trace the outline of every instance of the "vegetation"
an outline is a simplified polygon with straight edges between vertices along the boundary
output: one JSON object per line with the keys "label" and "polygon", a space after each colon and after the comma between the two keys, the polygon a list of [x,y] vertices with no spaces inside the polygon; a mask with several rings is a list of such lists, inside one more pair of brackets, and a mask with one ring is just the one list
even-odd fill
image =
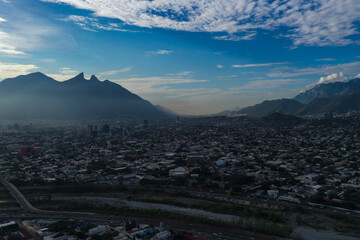
{"label": "vegetation", "polygon": [[190,223],[197,223],[226,228],[238,228],[258,233],[261,233],[278,236],[288,236],[292,232],[292,228],[290,226],[279,224],[265,220],[252,219],[248,220],[240,219],[240,221],[226,222],[210,219],[203,216],[193,216],[158,210],[152,210],[136,209],[125,207],[114,207],[107,204],[101,206],[97,206],[93,204],[74,201],[63,201],[53,200],[51,204],[56,204],[46,208],[52,210],[75,211],[92,212],[104,214],[108,214],[135,217],[163,218],[184,221]]}

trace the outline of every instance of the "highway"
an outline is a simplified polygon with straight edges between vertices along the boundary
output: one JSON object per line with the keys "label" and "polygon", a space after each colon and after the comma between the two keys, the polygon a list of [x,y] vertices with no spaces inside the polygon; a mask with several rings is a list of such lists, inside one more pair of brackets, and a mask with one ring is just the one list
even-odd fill
{"label": "highway", "polygon": [[[33,207],[31,204],[19,190],[11,183],[7,181],[5,177],[1,176],[0,179],[1,184],[6,188],[19,204],[23,210],[27,212],[41,214],[47,214],[51,215],[59,213],[60,212],[43,210]],[[61,214],[67,215],[71,215],[78,214],[81,216],[79,217],[84,217],[94,215],[94,213],[76,212],[61,212]]]}

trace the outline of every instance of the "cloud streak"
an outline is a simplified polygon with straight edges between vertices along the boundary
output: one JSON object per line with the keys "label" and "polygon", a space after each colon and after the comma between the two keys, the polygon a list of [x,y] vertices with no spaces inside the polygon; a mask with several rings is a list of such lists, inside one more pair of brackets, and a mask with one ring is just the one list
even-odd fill
{"label": "cloud streak", "polygon": [[148,28],[160,28],[184,31],[199,32],[228,33],[228,35],[215,36],[216,39],[237,41],[242,40],[248,40],[254,38],[259,30],[266,30],[271,31],[281,28],[285,28],[286,32],[280,36],[292,39],[294,46],[305,45],[316,45],[320,46],[331,45],[346,45],[357,42],[348,37],[358,34],[358,28],[355,23],[360,20],[360,0],[315,0],[311,1],[295,0],[264,0],[260,1],[250,0],[199,0],[195,1],[187,0],[155,0],[151,1],[137,0],[42,0],[48,2],[68,4],[77,8],[92,11],[95,16],[121,20],[124,24]]}
{"label": "cloud streak", "polygon": [[31,64],[24,64],[12,63],[8,63],[0,62],[0,79],[2,80],[6,78],[10,78],[15,77],[19,75],[23,75],[28,74],[38,69],[39,68],[35,65]]}
{"label": "cloud streak", "polygon": [[117,70],[114,70],[102,72],[97,74],[98,78],[99,77],[114,76],[131,71],[133,67],[125,67],[125,68]]}
{"label": "cloud streak", "polygon": [[360,63],[358,60],[357,62],[353,62],[341,64],[333,65],[325,65],[315,68],[314,67],[302,68],[286,67],[277,69],[274,71],[267,74],[268,77],[275,78],[288,78],[301,76],[312,75],[326,75],[338,72],[342,72],[345,74],[353,75],[358,74],[360,67]]}
{"label": "cloud streak", "polygon": [[277,65],[281,65],[288,64],[288,62],[276,62],[274,63],[269,63],[253,64],[237,65],[232,65],[233,68],[242,68],[257,67],[263,67]]}
{"label": "cloud streak", "polygon": [[173,53],[174,52],[170,50],[160,49],[159,50],[153,51],[146,51],[145,53],[149,55],[169,55]]}
{"label": "cloud streak", "polygon": [[100,22],[97,18],[84,16],[75,15],[71,15],[61,20],[68,22],[72,22],[78,25],[79,26],[83,29],[89,31],[93,31],[95,32],[99,30],[109,30],[113,31],[130,32],[137,32],[131,30],[123,29],[121,24],[115,23],[108,23],[104,24]]}

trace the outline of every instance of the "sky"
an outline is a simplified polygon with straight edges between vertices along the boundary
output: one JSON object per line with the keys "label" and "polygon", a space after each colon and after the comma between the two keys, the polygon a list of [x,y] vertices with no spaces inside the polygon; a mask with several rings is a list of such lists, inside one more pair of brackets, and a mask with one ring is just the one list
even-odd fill
{"label": "sky", "polygon": [[339,81],[347,81],[360,73],[360,0],[354,0],[86,0],[0,0],[0,80],[7,78],[39,71],[59,81],[64,81],[83,71],[87,77],[94,74],[101,80],[109,79],[157,105],[161,105],[181,114],[199,115],[216,113],[225,110],[244,107],[272,99],[292,98],[299,93],[318,84]]}

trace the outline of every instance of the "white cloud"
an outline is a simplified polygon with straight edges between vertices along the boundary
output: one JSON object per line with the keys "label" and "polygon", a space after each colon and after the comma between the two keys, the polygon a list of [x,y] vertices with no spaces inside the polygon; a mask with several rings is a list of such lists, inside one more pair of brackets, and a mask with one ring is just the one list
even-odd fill
{"label": "white cloud", "polygon": [[[5,55],[25,55],[25,53],[16,49],[16,47],[12,45],[12,38],[5,32],[0,30],[0,54]],[[0,24],[6,22],[7,22],[7,20],[3,18],[0,17]]]}
{"label": "white cloud", "polygon": [[315,59],[315,61],[334,61],[337,59],[333,58],[325,58],[321,59]]}
{"label": "white cloud", "polygon": [[169,55],[173,53],[174,52],[170,50],[166,50],[162,49],[163,50],[150,51],[146,51],[146,54],[155,55]]}
{"label": "white cloud", "polygon": [[215,36],[214,39],[218,40],[231,41],[235,41],[250,40],[254,39],[257,34],[254,32],[241,36],[235,35],[227,35],[219,36]]}
{"label": "white cloud", "polygon": [[138,94],[144,94],[144,93],[148,94],[152,93],[153,94],[157,94],[161,91],[169,88],[168,85],[182,84],[197,83],[201,83],[208,82],[208,80],[200,80],[188,78],[184,78],[179,75],[175,76],[164,76],[144,77],[142,78],[138,77],[122,79],[114,80],[116,82],[120,84],[126,88]]}
{"label": "white cloud", "polygon": [[348,80],[349,80],[349,78],[344,76],[345,75],[341,72],[339,73],[334,73],[329,75],[325,77],[320,77],[320,80],[316,83],[319,84],[335,82],[344,82]]}
{"label": "white cloud", "polygon": [[49,20],[24,9],[19,8],[14,4],[7,4],[5,9],[2,9],[3,15],[0,22],[0,55],[19,57],[29,57],[29,52],[37,50],[43,50],[53,48],[62,48],[64,49],[75,45],[75,42],[71,36],[62,32],[57,26],[50,23]]}
{"label": "white cloud", "polygon": [[[77,8],[89,10],[93,12],[95,16],[104,17],[121,20],[124,24],[150,28],[161,28],[185,31],[226,33],[230,35],[215,37],[222,40],[240,40],[253,38],[258,30],[272,30],[280,28],[284,29],[282,36],[292,39],[294,46],[303,45],[345,45],[358,42],[352,40],[348,37],[358,34],[358,28],[355,23],[360,20],[360,0],[315,0],[311,1],[295,0],[198,0],[154,0],[150,1],[138,0],[42,0],[48,2],[68,4]],[[245,38],[240,36],[245,34]]]}
{"label": "white cloud", "polygon": [[241,68],[256,67],[262,67],[266,66],[281,65],[288,64],[288,62],[276,62],[274,63],[269,63],[253,64],[237,65],[232,65],[233,68]]}
{"label": "white cloud", "polygon": [[103,77],[110,76],[119,75],[119,74],[131,71],[133,67],[125,67],[125,68],[117,70],[114,70],[102,72],[97,74],[98,77]]}
{"label": "white cloud", "polygon": [[72,69],[67,67],[64,67],[60,69],[58,73],[52,73],[46,74],[50,77],[54,78],[56,80],[60,81],[64,81],[74,77],[75,76],[80,73],[79,71],[75,70]]}
{"label": "white cloud", "polygon": [[40,61],[47,63],[52,63],[56,62],[56,59],[49,58],[47,59],[40,59]]}
{"label": "white cloud", "polygon": [[[338,82],[346,82],[355,78],[359,78],[360,76],[360,74],[355,75],[357,76],[352,76],[346,77],[341,71],[340,73],[336,73],[330,74],[324,77],[320,77],[319,81],[315,82],[317,83],[311,84],[306,86],[305,89],[309,89],[312,88],[317,85],[329,83]],[[301,92],[304,92],[306,90],[301,90]]]}
{"label": "white cloud", "polygon": [[219,76],[216,78],[221,79],[229,79],[234,78],[239,76],[237,75],[229,75],[225,76]]}
{"label": "white cloud", "polygon": [[225,66],[221,65],[218,65],[216,67],[219,69],[221,69]]}
{"label": "white cloud", "polygon": [[300,76],[311,75],[327,75],[331,74],[335,72],[343,72],[344,74],[353,75],[358,74],[360,67],[360,62],[358,61],[359,62],[355,62],[333,65],[326,65],[316,68],[311,67],[305,68],[300,68],[302,69],[297,68],[283,67],[284,68],[275,69],[275,71],[267,74],[268,77],[277,78],[287,78]]}
{"label": "white cloud", "polygon": [[123,29],[121,24],[115,23],[109,23],[105,24],[98,22],[100,21],[96,18],[83,16],[75,15],[71,15],[61,20],[68,22],[73,22],[78,25],[85,30],[89,31],[106,30],[118,31],[127,32],[134,32],[136,31],[126,30],[128,29]]}
{"label": "white cloud", "polygon": [[0,79],[2,80],[6,78],[10,78],[15,77],[19,75],[23,75],[28,74],[38,69],[39,68],[35,65],[31,64],[26,64],[10,63],[6,63],[0,62]]}
{"label": "white cloud", "polygon": [[274,80],[260,80],[252,81],[248,82],[245,86],[231,88],[229,89],[233,91],[246,90],[254,90],[265,89],[278,88],[289,84],[298,82],[304,80],[302,79],[278,79]]}

